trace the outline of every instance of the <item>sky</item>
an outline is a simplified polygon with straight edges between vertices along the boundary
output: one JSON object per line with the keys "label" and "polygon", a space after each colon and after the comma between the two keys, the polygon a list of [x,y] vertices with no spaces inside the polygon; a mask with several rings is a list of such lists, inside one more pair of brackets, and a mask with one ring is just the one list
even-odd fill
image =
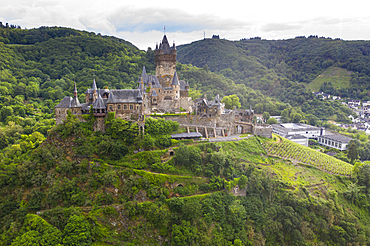
{"label": "sky", "polygon": [[132,43],[140,49],[145,50],[150,47],[154,50],[156,43],[160,42],[165,32],[170,43],[174,42],[178,45],[190,43],[204,38],[210,38],[214,35],[219,35],[221,39],[238,40],[257,36],[267,40],[287,39],[302,36],[316,35],[347,40],[370,40],[370,22],[369,5],[366,0],[339,1],[323,0],[300,1],[294,0],[253,0],[228,0],[214,1],[194,0],[180,1],[170,0],[153,1],[145,0],[38,0],[0,0],[0,21],[29,29],[44,26],[57,26],[68,27],[119,37]]}

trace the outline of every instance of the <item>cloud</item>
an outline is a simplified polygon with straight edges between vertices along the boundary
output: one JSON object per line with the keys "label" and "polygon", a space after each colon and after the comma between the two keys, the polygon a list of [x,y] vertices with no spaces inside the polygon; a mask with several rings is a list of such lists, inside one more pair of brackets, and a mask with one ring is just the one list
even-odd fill
{"label": "cloud", "polygon": [[102,13],[88,13],[78,17],[78,21],[83,25],[84,25],[87,30],[91,30],[92,31],[113,34],[117,31],[113,24],[110,23],[105,17]]}
{"label": "cloud", "polygon": [[300,25],[296,25],[281,23],[268,23],[261,27],[261,31],[266,32],[277,32],[284,31],[297,30],[302,28],[302,26]]}
{"label": "cloud", "polygon": [[193,15],[179,9],[148,8],[138,8],[130,6],[126,6],[118,9],[107,16],[107,20],[115,26],[118,32],[124,31],[133,32],[146,32],[154,30],[163,30],[163,27],[166,26],[166,30],[171,31],[190,32],[202,30],[213,29],[219,30],[239,28],[243,26],[248,26],[248,24],[243,21],[228,18],[227,20],[214,15],[204,14]]}

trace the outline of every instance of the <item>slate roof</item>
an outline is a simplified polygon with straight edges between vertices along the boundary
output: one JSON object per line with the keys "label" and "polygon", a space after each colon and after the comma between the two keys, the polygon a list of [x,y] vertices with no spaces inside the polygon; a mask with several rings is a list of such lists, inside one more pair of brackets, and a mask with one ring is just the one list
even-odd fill
{"label": "slate roof", "polygon": [[97,87],[96,82],[94,77],[93,82],[92,90],[95,90],[93,89],[97,90]]}
{"label": "slate roof", "polygon": [[155,90],[154,91],[153,89],[151,97],[152,96],[158,96]]}
{"label": "slate roof", "polygon": [[179,85],[179,80],[178,79],[177,72],[175,71],[172,82],[172,85]]}
{"label": "slate roof", "polygon": [[287,135],[286,138],[289,139],[308,139],[306,137],[298,134],[294,135]]}
{"label": "slate roof", "polygon": [[159,49],[162,49],[163,50],[163,54],[171,54],[171,48],[167,39],[166,35],[164,35],[162,42],[160,45]]}
{"label": "slate roof", "polygon": [[57,108],[70,108],[71,106],[72,97],[68,96],[67,96],[63,98],[58,105],[54,106]]}
{"label": "slate roof", "polygon": [[319,137],[327,139],[332,140],[343,143],[349,143],[352,139],[348,137],[342,135],[336,134],[334,135],[323,135]]}
{"label": "slate roof", "polygon": [[90,108],[90,105],[92,104],[88,103],[83,103],[82,105],[81,103],[81,107],[83,107],[80,109],[85,111],[88,110],[89,112]]}
{"label": "slate roof", "polygon": [[109,100],[109,97],[107,102],[112,103],[140,103],[140,100],[142,103],[143,97],[140,89],[122,89],[120,90],[110,90],[110,94],[112,94],[112,100]]}
{"label": "slate roof", "polygon": [[94,101],[93,105],[93,109],[105,109],[106,107],[105,103],[103,99],[100,94],[98,94],[98,98]]}
{"label": "slate roof", "polygon": [[78,97],[74,97],[73,99],[72,97],[71,103],[71,107],[76,107],[74,108],[81,107],[81,105],[79,101]]}
{"label": "slate roof", "polygon": [[115,98],[113,94],[113,93],[110,92],[108,98],[107,103],[114,103],[115,102]]}
{"label": "slate roof", "polygon": [[188,89],[186,89],[186,86],[189,86],[188,83],[183,80],[181,80],[179,81],[180,85],[180,91],[188,91]]}
{"label": "slate roof", "polygon": [[150,85],[148,86],[155,88],[162,88],[161,84],[160,84],[157,76],[153,75],[149,75],[149,79]]}

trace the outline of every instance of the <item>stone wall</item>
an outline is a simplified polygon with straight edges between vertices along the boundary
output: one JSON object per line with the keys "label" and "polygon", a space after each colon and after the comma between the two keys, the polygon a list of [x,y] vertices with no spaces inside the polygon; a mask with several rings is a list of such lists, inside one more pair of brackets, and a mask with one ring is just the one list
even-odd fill
{"label": "stone wall", "polygon": [[255,125],[253,128],[253,134],[257,136],[261,136],[269,138],[272,138],[272,126],[270,125]]}
{"label": "stone wall", "polygon": [[173,100],[166,100],[158,101],[158,103],[154,108],[154,104],[153,106],[153,109],[158,111],[161,112],[179,112],[180,110],[179,99],[175,100],[171,99]]}
{"label": "stone wall", "polygon": [[[224,134],[229,136],[232,135],[237,134],[239,129],[237,123],[235,123],[235,114],[226,114],[224,115],[218,116],[210,118],[203,118],[197,115],[171,116],[165,117],[166,120],[170,120],[178,122],[181,126],[185,127],[186,126],[193,130],[196,130],[201,133],[205,137],[214,137],[215,132],[217,136],[221,136]],[[239,133],[253,133],[253,125],[242,125],[241,128],[242,129]],[[207,135],[205,131],[206,131],[207,129]]]}
{"label": "stone wall", "polygon": [[96,117],[96,119],[93,125],[94,131],[100,131],[105,132],[105,117]]}
{"label": "stone wall", "polygon": [[191,97],[181,97],[179,100],[180,107],[186,110],[186,112],[188,112],[192,113],[192,108],[193,102]]}

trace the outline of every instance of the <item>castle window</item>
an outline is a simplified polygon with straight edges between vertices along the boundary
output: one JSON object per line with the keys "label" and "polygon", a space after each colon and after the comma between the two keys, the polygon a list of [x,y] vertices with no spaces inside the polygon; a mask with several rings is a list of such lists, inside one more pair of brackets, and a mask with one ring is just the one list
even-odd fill
{"label": "castle window", "polygon": [[153,101],[156,102],[157,101],[156,98],[153,98]]}
{"label": "castle window", "polygon": [[137,111],[139,108],[139,106],[136,106]]}
{"label": "castle window", "polygon": [[110,112],[111,111],[113,111],[113,106],[111,104],[109,107]]}
{"label": "castle window", "polygon": [[158,91],[160,92],[160,88]]}
{"label": "castle window", "polygon": [[118,107],[119,111],[121,109],[121,105],[119,103]]}
{"label": "castle window", "polygon": [[133,105],[130,105],[130,110],[134,109],[133,108]]}
{"label": "castle window", "polygon": [[124,110],[127,110],[127,105],[124,105]]}

